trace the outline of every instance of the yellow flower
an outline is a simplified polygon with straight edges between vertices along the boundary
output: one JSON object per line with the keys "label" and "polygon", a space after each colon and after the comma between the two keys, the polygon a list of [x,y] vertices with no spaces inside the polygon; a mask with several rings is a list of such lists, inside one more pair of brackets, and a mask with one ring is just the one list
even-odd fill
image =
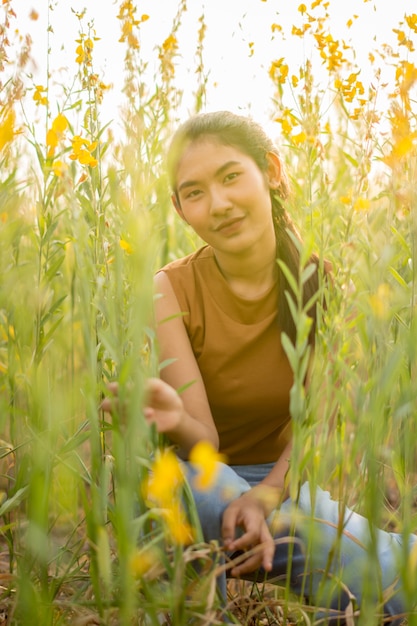
{"label": "yellow flower", "polygon": [[85,56],[84,50],[82,44],[79,44],[76,48],[76,63],[81,64],[84,62]]}
{"label": "yellow flower", "polygon": [[92,39],[88,38],[84,39],[84,35],[81,35],[81,39],[77,40],[78,45],[76,48],[76,63],[81,65],[83,64],[89,66],[92,64],[92,52],[94,45]]}
{"label": "yellow flower", "polygon": [[150,507],[156,507],[167,530],[172,541],[182,545],[191,543],[194,539],[194,531],[188,522],[184,511],[181,504],[181,490],[184,483],[184,477],[178,460],[175,454],[171,450],[167,449],[159,453],[152,465],[149,477],[143,486],[145,500]]}
{"label": "yellow flower", "polygon": [[133,33],[133,28],[138,26],[142,22],[146,22],[150,17],[144,13],[139,20],[135,19],[135,13],[137,9],[133,4],[131,0],[127,0],[121,4],[117,18],[122,21],[122,35],[119,41],[122,42],[126,41],[131,48],[136,49],[140,48],[138,37]]}
{"label": "yellow flower", "polygon": [[283,118],[279,120],[282,130],[283,133],[288,135],[291,131],[292,130],[292,126],[288,120],[288,119]]}
{"label": "yellow flower", "polygon": [[395,145],[393,149],[393,155],[398,158],[400,158],[408,154],[412,151],[413,147],[413,141],[411,136],[405,136],[400,139]]}
{"label": "yellow flower", "polygon": [[134,551],[130,557],[129,562],[129,568],[132,575],[135,579],[146,577],[144,578],[152,580],[159,576],[164,570],[163,563],[160,552],[155,546],[149,546]]}
{"label": "yellow flower", "polygon": [[62,178],[67,170],[68,170],[68,165],[65,163],[59,160],[55,161],[52,166],[52,170],[55,176]]}
{"label": "yellow flower", "polygon": [[155,503],[162,506],[172,502],[184,482],[184,477],[180,467],[179,462],[176,456],[172,451],[168,449],[159,454],[156,458],[151,469],[151,473],[145,486],[145,496],[152,504]]}
{"label": "yellow flower", "polygon": [[57,133],[62,133],[68,128],[69,124],[67,118],[61,113],[53,120],[52,125],[52,129]]}
{"label": "yellow flower", "polygon": [[353,207],[355,211],[365,211],[369,210],[370,205],[370,201],[366,198],[360,197],[356,199],[356,200]]}
{"label": "yellow flower", "polygon": [[2,150],[6,144],[10,143],[13,139],[15,134],[14,124],[15,126],[15,113],[13,109],[10,109],[6,114],[5,112],[4,118],[0,122],[0,150]]}
{"label": "yellow flower", "polygon": [[380,319],[386,319],[390,316],[391,304],[391,299],[392,295],[390,286],[385,283],[378,285],[376,293],[371,295],[369,299],[371,307],[375,316]]}
{"label": "yellow flower", "polygon": [[412,14],[409,16],[405,15],[405,19],[410,29],[417,33],[417,14]]}
{"label": "yellow flower", "polygon": [[124,250],[129,254],[133,253],[133,249],[130,243],[124,239],[120,239],[119,243],[120,247]]}
{"label": "yellow flower", "polygon": [[298,11],[302,14],[304,14],[307,10],[307,8],[305,4],[300,4],[298,8]]}
{"label": "yellow flower", "polygon": [[167,38],[166,38],[162,45],[162,47],[165,53],[167,52],[171,52],[175,51],[178,46],[176,36],[172,34]]}
{"label": "yellow flower", "polygon": [[97,147],[97,142],[92,142],[78,135],[75,135],[72,140],[72,152],[70,155],[70,160],[78,160],[81,165],[87,165],[91,167],[95,167],[98,162],[91,154]]}
{"label": "yellow flower", "polygon": [[219,463],[227,461],[224,455],[217,452],[210,442],[206,441],[199,441],[192,449],[189,456],[190,462],[197,466],[198,474],[194,481],[194,486],[200,490],[206,490],[211,488],[216,479],[219,468]]}
{"label": "yellow flower", "polygon": [[53,121],[50,129],[48,129],[46,137],[46,144],[48,148],[48,157],[53,157],[56,149],[60,140],[62,140],[64,131],[66,130],[69,124],[67,118],[63,114],[59,114]]}
{"label": "yellow flower", "polygon": [[93,167],[97,165],[98,161],[92,156],[88,150],[80,150],[77,156],[78,160],[81,165],[87,165]]}
{"label": "yellow flower", "polygon": [[[50,148],[50,152],[53,153],[58,144],[58,136],[56,132],[52,129],[47,130],[46,141],[46,145]],[[48,152],[48,156],[52,156],[49,154]]]}
{"label": "yellow flower", "polygon": [[305,142],[307,138],[306,133],[303,131],[301,131],[301,132],[297,134],[292,136],[292,141],[297,145]]}
{"label": "yellow flower", "polygon": [[48,101],[47,97],[42,94],[46,92],[46,88],[41,85],[37,85],[36,87],[35,85],[35,91],[33,96],[33,100],[35,101],[37,105],[45,105],[49,102]]}
{"label": "yellow flower", "polygon": [[272,80],[278,80],[278,82],[282,84],[285,83],[288,73],[288,69],[289,71],[288,65],[284,63],[284,57],[272,62],[269,72],[269,74]]}
{"label": "yellow flower", "polygon": [[162,514],[172,541],[177,544],[186,545],[193,543],[195,536],[194,530],[188,522],[184,511],[179,502],[180,501],[175,501],[168,507],[162,510]]}
{"label": "yellow flower", "polygon": [[349,194],[344,196],[341,196],[339,199],[340,202],[346,205],[347,205],[351,204],[352,200],[352,196],[350,191]]}

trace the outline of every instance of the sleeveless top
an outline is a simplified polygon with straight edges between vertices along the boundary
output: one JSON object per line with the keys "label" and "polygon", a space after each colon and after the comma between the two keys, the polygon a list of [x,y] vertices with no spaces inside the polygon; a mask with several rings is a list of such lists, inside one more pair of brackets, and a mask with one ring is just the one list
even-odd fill
{"label": "sleeveless top", "polygon": [[220,438],[220,451],[226,455],[229,464],[257,464],[277,461],[291,436],[289,408],[289,392],[293,382],[293,374],[280,340],[280,330],[276,319],[277,301],[277,285],[257,300],[247,300],[234,294],[220,271],[211,246],[204,246],[193,254],[172,262],[162,268],[169,279],[184,315],[183,319],[205,386],[212,414]]}

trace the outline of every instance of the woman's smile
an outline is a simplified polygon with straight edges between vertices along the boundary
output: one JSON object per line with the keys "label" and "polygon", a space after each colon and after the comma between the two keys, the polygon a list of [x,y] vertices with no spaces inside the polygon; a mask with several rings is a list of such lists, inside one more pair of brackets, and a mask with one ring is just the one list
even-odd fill
{"label": "woman's smile", "polygon": [[214,231],[226,236],[232,235],[240,231],[244,220],[244,216],[240,217],[237,217],[226,219],[219,224],[214,227]]}

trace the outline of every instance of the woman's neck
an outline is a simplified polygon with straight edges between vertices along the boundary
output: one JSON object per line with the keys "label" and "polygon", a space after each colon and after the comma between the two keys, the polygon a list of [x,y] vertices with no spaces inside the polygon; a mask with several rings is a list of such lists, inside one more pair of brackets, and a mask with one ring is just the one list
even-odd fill
{"label": "woman's neck", "polygon": [[255,299],[262,296],[270,290],[276,281],[277,272],[276,253],[275,245],[272,249],[254,254],[236,255],[226,255],[216,250],[214,252],[218,266],[225,279],[234,293],[240,297],[247,299]]}

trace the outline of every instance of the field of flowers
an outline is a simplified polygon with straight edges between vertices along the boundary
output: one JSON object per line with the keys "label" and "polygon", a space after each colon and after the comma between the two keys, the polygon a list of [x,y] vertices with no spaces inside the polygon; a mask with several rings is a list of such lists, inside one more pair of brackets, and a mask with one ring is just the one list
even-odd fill
{"label": "field of flowers", "polygon": [[[180,503],[189,497],[174,456],[146,424],[141,414],[144,380],[160,370],[152,325],[153,271],[167,261],[192,251],[200,244],[172,212],[164,162],[165,147],[180,115],[183,92],[175,80],[181,61],[179,32],[188,6],[180,0],[171,31],[158,45],[158,72],[145,81],[147,62],[140,49],[141,31],[148,19],[131,0],[115,0],[119,44],[124,52],[123,105],[116,123],[103,119],[102,106],[110,87],[95,69],[96,34],[90,9],[75,15],[80,31],[74,45],[73,80],[52,89],[47,72],[43,84],[32,81],[32,41],[18,32],[19,12],[13,0],[3,0],[0,10],[0,531],[0,624],[204,625],[225,623],[214,592],[220,547],[202,543],[192,506],[189,520]],[[383,45],[369,57],[373,76],[363,81],[350,41],[332,35],[327,1],[298,5],[297,20],[287,31],[281,23],[271,23],[271,32],[313,51],[296,67],[290,57],[274,56],[265,70],[274,89],[272,121],[290,173],[293,193],[288,205],[303,233],[306,253],[313,249],[333,263],[336,294],[319,324],[311,394],[304,391],[305,346],[301,335],[292,356],[295,378],[291,409],[294,425],[292,493],[302,477],[321,485],[381,526],[407,533],[416,532],[417,350],[417,63],[417,12],[392,25],[396,46]],[[313,608],[305,606],[285,589],[236,585],[230,585],[230,620],[243,625],[314,624]],[[207,77],[204,58],[206,24],[202,13],[196,40],[194,84],[189,85],[195,113],[205,109]],[[108,382],[118,380],[124,410],[110,417],[99,409]],[[400,566],[410,607],[417,596],[416,554]],[[214,455],[203,447],[194,451],[202,472],[202,488],[209,486]],[[368,626],[380,624],[381,603],[365,602],[357,623]],[[374,586],[375,560],[369,555],[369,586]],[[337,406],[336,429],[326,428]],[[409,613],[408,624],[417,624],[417,615]],[[35,22],[39,16],[34,8],[29,18]],[[53,28],[54,12],[51,8],[49,29]],[[302,329],[303,310],[296,312]]]}

